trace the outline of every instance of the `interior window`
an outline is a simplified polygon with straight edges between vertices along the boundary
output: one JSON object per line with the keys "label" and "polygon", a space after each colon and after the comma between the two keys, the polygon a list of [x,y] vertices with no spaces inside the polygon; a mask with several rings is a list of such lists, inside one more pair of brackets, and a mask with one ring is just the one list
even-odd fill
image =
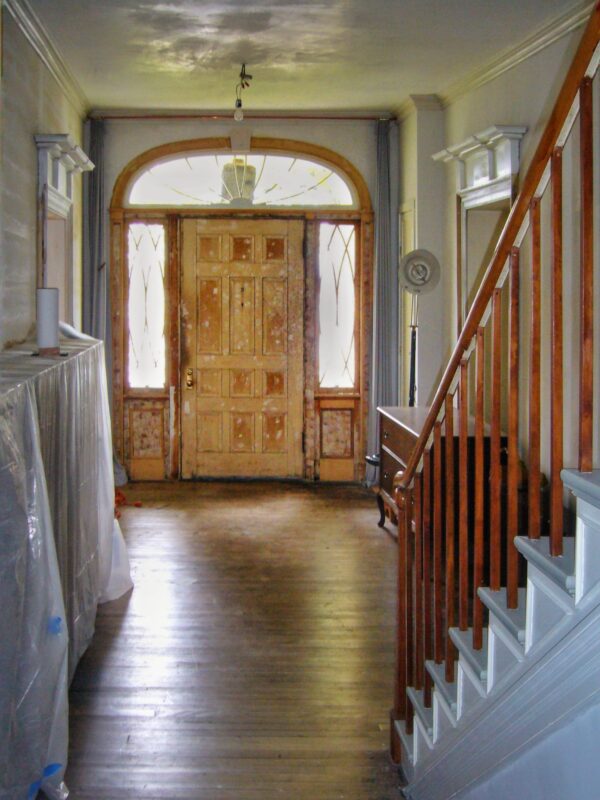
{"label": "interior window", "polygon": [[165,341],[165,229],[163,224],[150,224],[134,222],[128,226],[128,325],[129,331],[128,354],[128,383],[131,388],[163,388],[166,382]]}
{"label": "interior window", "polygon": [[345,180],[330,167],[321,163],[291,156],[260,154],[233,155],[229,153],[179,156],[150,165],[133,183],[129,196],[129,205],[162,206],[287,207],[329,207],[333,206],[356,207],[353,191]]}
{"label": "interior window", "polygon": [[353,388],[355,384],[355,287],[356,237],[354,224],[321,223],[319,227],[319,258],[318,262],[319,280],[319,337],[318,348],[320,388]]}

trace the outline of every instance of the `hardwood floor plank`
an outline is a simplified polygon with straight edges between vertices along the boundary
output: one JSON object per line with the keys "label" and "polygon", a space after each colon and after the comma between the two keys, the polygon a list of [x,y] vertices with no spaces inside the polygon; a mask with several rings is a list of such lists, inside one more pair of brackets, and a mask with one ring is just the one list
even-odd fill
{"label": "hardwood floor plank", "polygon": [[395,543],[377,527],[377,513],[369,493],[359,488],[266,483],[137,484],[124,489],[129,502],[141,501],[142,507],[124,506],[122,520],[136,585],[131,595],[100,607],[94,640],[79,665],[70,692],[70,760],[66,779],[74,798],[100,800],[157,798],[171,800],[269,800],[282,797],[297,800],[398,800],[398,774],[387,758],[388,712],[392,696],[395,563]]}

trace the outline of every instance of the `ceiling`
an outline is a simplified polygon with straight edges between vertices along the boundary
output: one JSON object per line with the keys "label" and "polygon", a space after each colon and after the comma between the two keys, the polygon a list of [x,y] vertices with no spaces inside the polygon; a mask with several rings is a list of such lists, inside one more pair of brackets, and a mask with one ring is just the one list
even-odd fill
{"label": "ceiling", "polygon": [[395,111],[410,94],[441,93],[499,55],[518,46],[558,18],[587,4],[570,0],[253,0],[194,1],[178,0],[28,0],[80,86],[92,109],[230,110],[242,61],[255,78],[243,96],[245,110]]}

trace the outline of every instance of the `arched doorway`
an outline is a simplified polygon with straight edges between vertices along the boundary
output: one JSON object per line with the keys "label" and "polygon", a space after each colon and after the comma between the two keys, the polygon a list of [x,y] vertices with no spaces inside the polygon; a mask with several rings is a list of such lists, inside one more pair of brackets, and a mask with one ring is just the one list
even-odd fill
{"label": "arched doorway", "polygon": [[232,152],[229,138],[178,141],[145,152],[129,163],[116,180],[111,203],[111,271],[113,330],[113,419],[115,448],[133,479],[219,476],[288,477],[328,480],[360,480],[364,474],[371,307],[372,210],[368,189],[358,171],[346,159],[327,149],[296,141],[252,138],[247,153]]}

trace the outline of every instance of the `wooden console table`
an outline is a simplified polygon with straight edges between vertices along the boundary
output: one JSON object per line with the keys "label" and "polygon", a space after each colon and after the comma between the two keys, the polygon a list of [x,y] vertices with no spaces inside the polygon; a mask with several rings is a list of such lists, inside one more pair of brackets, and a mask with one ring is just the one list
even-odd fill
{"label": "wooden console table", "polygon": [[379,489],[377,497],[380,514],[379,526],[384,527],[386,516],[386,512],[397,519],[397,507],[394,497],[393,481],[396,473],[403,470],[416,444],[429,411],[429,407],[411,407],[393,406],[378,408],[380,440],[380,464]]}
{"label": "wooden console table", "polygon": [[[411,407],[394,406],[378,408],[380,440],[380,474],[377,498],[380,514],[379,526],[383,527],[387,514],[392,522],[396,524],[398,508],[395,501],[393,484],[396,473],[405,469],[408,460],[418,440],[429,411],[429,407]],[[473,476],[474,454],[474,433],[473,420],[469,419],[468,444],[469,476]],[[484,460],[486,472],[489,464],[490,442],[488,429],[485,425],[484,442]],[[454,453],[458,470],[458,412],[455,408],[453,426],[455,441]],[[504,453],[506,445],[506,438],[503,434],[499,443]],[[444,458],[444,448],[442,448],[442,461]],[[524,476],[521,485],[526,485]]]}

